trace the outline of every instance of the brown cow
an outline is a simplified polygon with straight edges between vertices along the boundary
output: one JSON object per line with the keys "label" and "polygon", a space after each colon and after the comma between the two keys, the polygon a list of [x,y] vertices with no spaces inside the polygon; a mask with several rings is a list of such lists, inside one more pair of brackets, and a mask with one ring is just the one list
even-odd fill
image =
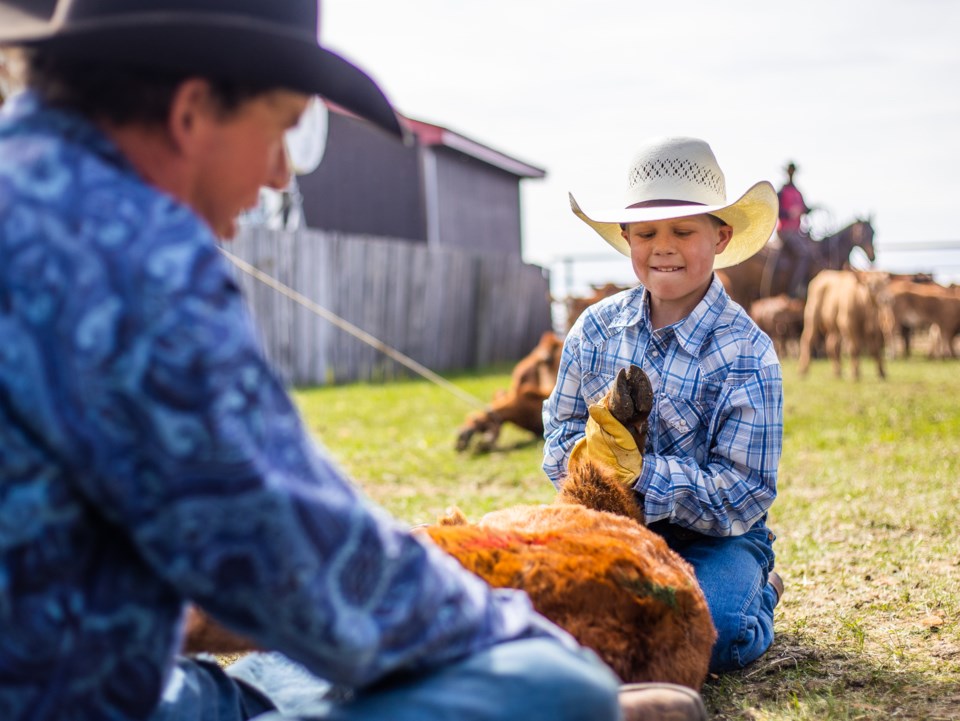
{"label": "brown cow", "polygon": [[835,377],[841,377],[841,353],[844,348],[849,355],[854,379],[860,380],[859,355],[865,350],[876,359],[880,379],[885,378],[884,357],[884,338],[881,326],[880,298],[883,288],[889,281],[888,273],[842,270],[822,270],[810,283],[804,316],[804,327],[800,343],[799,373],[803,376],[807,373],[813,348],[820,339],[824,340],[827,356],[832,359]]}
{"label": "brown cow", "polygon": [[622,291],[632,288],[634,286],[625,286],[612,283],[607,283],[601,286],[593,285],[591,295],[583,297],[570,296],[566,300],[566,305],[567,315],[566,326],[568,331],[586,308],[595,303]]}
{"label": "brown cow", "polygon": [[541,438],[543,434],[542,405],[556,384],[563,341],[554,333],[548,330],[542,336],[537,346],[517,364],[512,373],[510,389],[496,394],[489,406],[483,410],[471,413],[458,431],[456,450],[462,451],[467,449],[475,435],[479,434],[480,438],[475,445],[476,452],[487,452],[492,449],[498,438],[503,423],[508,422],[526,430]]}
{"label": "brown cow", "polygon": [[593,649],[625,682],[672,682],[699,689],[705,679],[716,634],[703,593],[689,564],[669,548],[663,538],[646,528],[632,491],[590,463],[574,467],[554,501],[548,505],[517,505],[490,513],[473,525],[456,508],[424,531],[438,545],[493,586],[525,589],[536,609],[573,635],[580,643]]}
{"label": "brown cow", "polygon": [[782,358],[786,357],[791,346],[798,347],[803,327],[804,301],[784,294],[758,299],[751,304],[749,314],[760,328],[773,340],[777,354]]}
{"label": "brown cow", "polygon": [[931,282],[915,282],[902,278],[894,278],[884,289],[884,299],[888,308],[884,328],[890,338],[899,333],[904,343],[904,355],[910,357],[910,333],[914,330],[931,327],[931,344],[928,355],[932,358],[957,357],[951,341],[960,329],[960,295],[953,289]]}

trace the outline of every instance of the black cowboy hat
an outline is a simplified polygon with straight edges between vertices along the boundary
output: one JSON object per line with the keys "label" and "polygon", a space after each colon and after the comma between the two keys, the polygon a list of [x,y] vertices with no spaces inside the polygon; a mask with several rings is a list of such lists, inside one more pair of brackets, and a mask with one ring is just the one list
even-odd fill
{"label": "black cowboy hat", "polygon": [[320,95],[402,138],[402,127],[388,100],[373,80],[357,67],[319,44],[318,0],[0,0],[0,45],[46,48],[79,60],[109,61],[292,90]]}

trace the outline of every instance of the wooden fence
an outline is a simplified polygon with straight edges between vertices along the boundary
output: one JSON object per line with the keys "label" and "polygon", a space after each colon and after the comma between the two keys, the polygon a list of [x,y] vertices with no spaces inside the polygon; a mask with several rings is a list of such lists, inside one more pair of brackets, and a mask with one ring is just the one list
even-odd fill
{"label": "wooden fence", "polygon": [[[536,344],[542,332],[551,328],[548,272],[538,266],[523,264],[519,258],[426,247],[404,240],[353,236],[307,229],[293,233],[247,227],[232,241],[223,245],[225,250],[433,371],[440,372],[470,369],[520,359]],[[259,327],[268,356],[288,383],[298,386],[319,385],[358,381],[377,381],[408,376],[412,373],[394,360],[275,290],[238,269],[236,275]]]}

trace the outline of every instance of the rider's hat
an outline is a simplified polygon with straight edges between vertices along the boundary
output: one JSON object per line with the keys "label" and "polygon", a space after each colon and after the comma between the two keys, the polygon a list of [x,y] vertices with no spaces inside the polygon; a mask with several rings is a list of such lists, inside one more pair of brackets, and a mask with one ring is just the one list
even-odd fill
{"label": "rider's hat", "polygon": [[0,0],[0,44],[49,49],[69,59],[102,61],[247,83],[254,86],[279,87],[320,95],[395,134],[402,135],[402,127],[389,102],[372,79],[345,59],[318,44],[319,21],[318,0],[37,0]]}
{"label": "rider's hat", "polygon": [[776,191],[768,181],[761,181],[753,185],[738,200],[727,203],[724,176],[709,145],[702,140],[685,137],[665,137],[647,141],[632,159],[628,174],[628,188],[623,206],[585,211],[570,194],[570,201],[573,212],[591,227],[612,246],[624,255],[630,256],[629,244],[621,235],[621,224],[656,221],[705,214],[714,215],[733,227],[733,235],[725,250],[716,256],[714,268],[722,268],[737,264],[755,254],[770,238],[777,222],[778,202]]}

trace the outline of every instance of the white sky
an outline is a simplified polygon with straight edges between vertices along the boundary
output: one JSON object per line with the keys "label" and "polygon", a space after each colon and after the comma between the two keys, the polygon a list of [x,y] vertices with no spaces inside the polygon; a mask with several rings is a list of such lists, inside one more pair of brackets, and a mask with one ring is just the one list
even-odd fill
{"label": "white sky", "polygon": [[[402,114],[443,126],[548,171],[545,179],[522,182],[524,259],[556,269],[558,257],[574,254],[611,258],[591,281],[630,280],[629,264],[569,211],[568,190],[587,206],[621,202],[629,159],[644,138],[661,135],[692,135],[709,141],[726,176],[728,199],[733,200],[756,180],[767,179],[779,188],[788,159],[800,166],[795,179],[809,203],[823,207],[813,226],[817,234],[840,228],[860,216],[873,215],[879,267],[891,270],[936,270],[940,280],[960,278],[960,2],[953,0],[810,0],[788,3],[765,0],[642,2],[638,0],[323,0],[321,39],[374,76]],[[954,241],[957,253],[884,251],[884,245]]]}

